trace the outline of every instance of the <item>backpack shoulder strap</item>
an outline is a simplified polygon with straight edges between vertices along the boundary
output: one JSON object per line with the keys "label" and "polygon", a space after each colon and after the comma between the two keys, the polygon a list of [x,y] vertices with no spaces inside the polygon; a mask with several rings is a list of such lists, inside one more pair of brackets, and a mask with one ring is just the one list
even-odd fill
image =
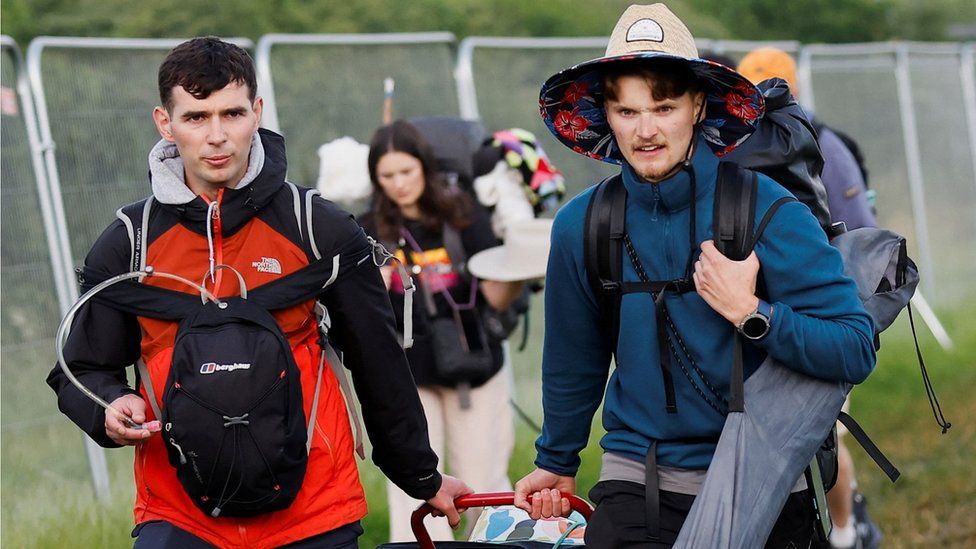
{"label": "backpack shoulder strap", "polygon": [[741,168],[736,164],[728,162],[720,162],[718,169],[713,210],[713,232],[715,247],[726,257],[738,261],[745,259],[752,252],[753,236],[753,224],[755,216],[758,179],[755,172]]}
{"label": "backpack shoulder strap", "polygon": [[472,276],[467,269],[467,265],[468,255],[464,247],[461,235],[459,231],[448,223],[444,223],[442,229],[442,237],[445,248],[451,261],[453,267],[458,274],[466,280],[470,281]]}
{"label": "backpack shoulder strap", "polygon": [[119,208],[116,213],[116,217],[121,220],[126,228],[130,243],[130,270],[135,271],[144,270],[146,266],[146,254],[148,234],[148,225],[154,200],[153,195],[142,201]]}
{"label": "backpack shoulder strap", "polygon": [[597,185],[589,201],[584,222],[584,265],[590,286],[599,308],[601,323],[606,329],[607,340],[612,352],[615,352],[619,325],[620,285],[622,278],[622,241],[624,237],[627,193],[619,174],[607,178]]}
{"label": "backpack shoulder strap", "polygon": [[798,200],[792,196],[781,197],[771,204],[753,231],[753,225],[756,212],[756,202],[758,191],[758,174],[754,171],[746,169],[729,162],[722,162],[719,166],[713,210],[713,225],[714,241],[717,249],[730,259],[740,261],[748,257],[774,215],[783,204]]}
{"label": "backpack shoulder strap", "polygon": [[[756,172],[742,168],[736,164],[728,162],[719,162],[713,209],[713,238],[717,249],[725,256],[736,261],[744,260],[751,254],[756,243],[777,210],[785,203],[796,200],[793,196],[779,198],[768,208],[755,231],[752,230],[756,212],[756,200],[758,192],[758,177]],[[730,380],[730,390],[729,409],[732,413],[744,411],[744,376],[742,352],[742,339],[740,334],[734,332],[733,362]]]}

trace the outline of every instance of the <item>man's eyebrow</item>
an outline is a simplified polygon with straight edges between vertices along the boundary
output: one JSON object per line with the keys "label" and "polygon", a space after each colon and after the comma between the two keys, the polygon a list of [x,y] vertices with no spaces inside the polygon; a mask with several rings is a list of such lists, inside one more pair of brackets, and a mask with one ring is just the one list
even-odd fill
{"label": "man's eyebrow", "polygon": [[[205,117],[209,116],[210,112],[205,110],[199,110],[195,111],[188,111],[182,114],[180,118],[189,119],[199,117]],[[239,114],[243,114],[247,112],[247,108],[243,106],[236,107],[233,107],[221,110],[220,115]]]}
{"label": "man's eyebrow", "polygon": [[200,110],[198,111],[190,111],[184,112],[181,116],[182,119],[189,119],[199,117],[203,117],[208,115],[207,111]]}

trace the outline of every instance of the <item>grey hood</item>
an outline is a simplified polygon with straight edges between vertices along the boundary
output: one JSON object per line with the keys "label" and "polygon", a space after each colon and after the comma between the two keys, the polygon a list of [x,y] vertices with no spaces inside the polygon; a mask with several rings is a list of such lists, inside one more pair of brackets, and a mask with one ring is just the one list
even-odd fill
{"label": "grey hood", "polygon": [[[162,138],[149,152],[148,161],[150,170],[152,191],[155,199],[164,204],[177,205],[187,204],[197,197],[187,186],[185,182],[184,164],[176,145]],[[264,165],[265,155],[264,147],[258,133],[256,131],[252,137],[248,167],[242,180],[235,188],[242,189],[248,186],[260,173]]]}

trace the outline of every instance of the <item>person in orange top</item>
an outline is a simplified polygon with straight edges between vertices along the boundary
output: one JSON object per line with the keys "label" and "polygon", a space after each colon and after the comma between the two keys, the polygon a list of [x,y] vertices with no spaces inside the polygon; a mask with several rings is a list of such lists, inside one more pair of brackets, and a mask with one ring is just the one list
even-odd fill
{"label": "person in orange top", "polygon": [[[390,479],[413,497],[427,501],[455,525],[460,521],[453,499],[471,491],[463,482],[437,472],[437,457],[430,447],[423,410],[405,356],[397,340],[394,316],[380,271],[368,257],[371,244],[352,216],[325,200],[284,180],[287,167],[283,137],[259,127],[263,104],[257,93],[251,56],[238,47],[209,36],[184,42],[167,55],[159,70],[160,105],[152,114],[162,139],[149,154],[152,197],[142,229],[146,235],[145,264],[197,281],[206,274],[209,288],[218,298],[239,294],[238,280],[214,270],[214,264],[228,264],[241,273],[249,289],[279,279],[323,256],[336,258],[339,276],[317,298],[274,313],[299,368],[306,417],[315,417],[306,475],[297,496],[289,507],[252,517],[210,517],[195,506],[178,481],[159,434],[132,428],[85,397],[56,366],[46,379],[57,394],[60,410],[103,447],[135,446],[135,548],[180,547],[356,547],[367,506],[353,455],[353,439],[338,379],[327,369],[323,370],[317,413],[310,416],[320,351],[314,311],[315,300],[326,307],[332,322],[329,336],[343,352],[353,378],[373,448],[373,460]],[[150,419],[145,382],[134,388],[127,384],[125,368],[141,358],[147,365],[151,382],[159,395],[168,374],[177,323],[125,314],[102,303],[89,302],[79,311],[64,350],[69,369],[87,387],[138,424]],[[107,277],[132,270],[131,230],[120,213],[93,245],[85,261],[85,271]],[[295,197],[304,192],[308,227],[299,226]],[[145,282],[183,291],[188,289],[149,277]]]}

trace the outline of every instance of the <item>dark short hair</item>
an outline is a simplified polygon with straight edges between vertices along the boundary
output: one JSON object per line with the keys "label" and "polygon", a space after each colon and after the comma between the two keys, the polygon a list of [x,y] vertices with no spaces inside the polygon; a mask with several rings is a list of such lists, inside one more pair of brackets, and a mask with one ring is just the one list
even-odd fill
{"label": "dark short hair", "polygon": [[602,69],[602,89],[604,100],[617,100],[617,81],[624,76],[634,76],[644,79],[651,88],[652,97],[658,101],[680,97],[689,92],[696,93],[703,91],[703,81],[697,76],[686,62],[679,60],[667,59],[639,60],[619,62],[610,64]]}
{"label": "dark short hair", "polygon": [[180,85],[196,99],[205,99],[212,93],[221,89],[233,82],[247,87],[249,99],[253,102],[256,97],[256,79],[253,61],[248,53],[240,47],[212,36],[190,39],[172,50],[160,66],[158,76],[158,87],[162,105],[168,110],[172,109],[172,89]]}

